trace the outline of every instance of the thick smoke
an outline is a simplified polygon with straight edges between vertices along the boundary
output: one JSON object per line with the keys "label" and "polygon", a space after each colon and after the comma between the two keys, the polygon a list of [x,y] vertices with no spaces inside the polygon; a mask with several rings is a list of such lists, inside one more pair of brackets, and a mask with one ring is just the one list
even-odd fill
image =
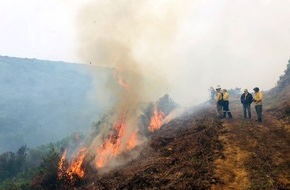
{"label": "thick smoke", "polygon": [[108,58],[107,49],[117,49],[109,47],[110,45],[100,45],[112,40],[128,48],[131,56],[136,62],[139,70],[145,75],[151,77],[154,82],[158,81],[160,85],[151,85],[149,94],[156,97],[162,92],[168,92],[175,100],[184,105],[191,105],[199,103],[209,98],[207,89],[211,86],[222,85],[222,88],[233,88],[238,87],[251,89],[255,86],[259,86],[263,90],[267,90],[273,87],[285,68],[289,57],[290,46],[286,42],[290,27],[286,24],[289,20],[289,2],[272,0],[255,2],[249,1],[235,2],[228,0],[224,0],[220,2],[195,0],[191,1],[164,0],[160,1],[144,1],[109,1],[90,3],[81,13],[79,23],[81,40],[80,52],[84,62],[110,66],[113,64],[112,57]]}
{"label": "thick smoke", "polygon": [[[109,1],[94,1],[83,8],[79,16],[78,25],[79,33],[79,55],[85,63],[104,66],[119,70],[123,76],[125,81],[131,83],[129,85],[134,91],[140,93],[135,96],[138,100],[150,100],[159,97],[165,92],[168,87],[168,83],[166,74],[167,68],[159,66],[168,64],[168,68],[173,69],[169,66],[172,61],[172,57],[173,42],[177,34],[179,21],[185,11],[186,3],[176,3],[176,1],[154,1],[142,0],[138,1],[128,0],[115,1],[111,0]],[[122,74],[124,71],[129,72],[124,75]]]}
{"label": "thick smoke", "polygon": [[[237,2],[226,0],[220,2],[196,0],[192,1],[162,0],[158,1],[148,0],[123,0],[115,1],[111,0],[105,1],[98,0],[89,3],[81,9],[77,22],[79,42],[79,56],[82,62],[114,69],[114,73],[108,81],[106,94],[103,103],[107,105],[113,104],[115,115],[112,120],[117,119],[126,111],[127,118],[136,118],[139,114],[137,107],[140,102],[155,100],[165,93],[169,93],[178,103],[189,106],[204,101],[209,97],[207,89],[211,86],[220,85],[224,88],[231,88],[240,87],[250,89],[255,86],[259,86],[263,90],[274,86],[274,81],[283,70],[288,58],[289,46],[285,41],[290,30],[289,26],[285,25],[285,30],[276,30],[280,25],[277,20],[287,23],[289,17],[284,15],[287,11],[286,1],[277,2],[272,0],[253,3],[249,1]],[[133,131],[137,130],[134,122],[128,127]],[[120,87],[116,86],[119,80]],[[275,67],[275,77],[273,72]]]}
{"label": "thick smoke", "polygon": [[[120,151],[125,150],[129,139],[136,133],[138,133],[138,119],[141,113],[140,106],[141,102],[153,101],[165,93],[169,86],[163,75],[162,68],[156,66],[161,62],[166,62],[170,61],[171,45],[177,33],[177,25],[180,14],[183,10],[184,4],[178,3],[172,3],[175,1],[161,1],[157,3],[154,1],[142,0],[138,1],[132,0],[123,0],[119,1],[110,0],[106,1],[94,1],[86,5],[80,12],[78,21],[79,49],[79,55],[84,62],[89,63],[93,65],[106,67],[112,69],[112,76],[107,81],[107,93],[113,98],[104,99],[103,104],[113,104],[111,114],[100,126],[100,132],[94,139],[90,146],[91,153],[96,155],[95,162],[98,163],[99,155],[93,152],[100,147],[106,139],[118,122],[126,122],[120,143]],[[142,144],[143,138],[138,135],[137,144]],[[110,164],[116,165],[113,159]],[[106,100],[114,100],[107,103]],[[151,63],[155,62],[156,67]]]}

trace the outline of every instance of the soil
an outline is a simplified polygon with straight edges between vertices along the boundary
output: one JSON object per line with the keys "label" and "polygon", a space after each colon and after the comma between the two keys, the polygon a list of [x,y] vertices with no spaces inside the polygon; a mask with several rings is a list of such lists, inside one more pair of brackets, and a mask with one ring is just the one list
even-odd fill
{"label": "soil", "polygon": [[225,159],[221,160],[220,159],[216,160],[216,169],[215,173],[220,177],[222,183],[217,184],[213,186],[213,189],[290,189],[290,143],[289,122],[288,124],[274,117],[271,112],[265,112],[263,116],[263,122],[261,123],[255,121],[256,119],[254,110],[252,108],[252,115],[254,115],[252,119],[243,119],[242,110],[242,106],[236,102],[232,107],[232,111],[235,118],[233,119],[225,119],[223,122],[225,132],[220,135],[219,138],[224,145],[224,149]]}
{"label": "soil", "polygon": [[224,189],[290,189],[290,136],[289,123],[279,119],[270,112],[265,111],[263,117],[263,122],[259,123],[255,121],[256,117],[253,107],[252,110],[253,119],[243,119],[241,104],[237,100],[231,102],[230,108],[234,118],[218,119],[214,111],[214,106],[210,106],[200,111],[186,114],[182,117],[176,119],[165,125],[158,131],[151,135],[147,146],[143,149],[141,154],[138,158],[123,166],[106,173],[101,174],[97,172],[88,172],[78,189],[102,190],[103,189],[211,189],[215,190]]}

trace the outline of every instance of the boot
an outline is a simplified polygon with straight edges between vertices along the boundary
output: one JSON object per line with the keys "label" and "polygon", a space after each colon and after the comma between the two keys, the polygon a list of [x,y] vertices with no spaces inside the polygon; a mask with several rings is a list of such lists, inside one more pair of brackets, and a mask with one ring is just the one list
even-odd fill
{"label": "boot", "polygon": [[223,112],[223,118],[226,118],[226,112]]}
{"label": "boot", "polygon": [[230,118],[232,118],[232,116],[231,112],[228,112],[229,119]]}

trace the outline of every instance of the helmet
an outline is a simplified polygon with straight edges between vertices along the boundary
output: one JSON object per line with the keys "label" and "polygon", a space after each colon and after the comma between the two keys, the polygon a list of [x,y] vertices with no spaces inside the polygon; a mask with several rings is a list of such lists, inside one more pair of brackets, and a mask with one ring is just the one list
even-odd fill
{"label": "helmet", "polygon": [[258,86],[257,88],[256,86],[253,90],[256,92],[260,91],[259,90]]}
{"label": "helmet", "polygon": [[219,85],[217,85],[216,89],[221,89],[221,86]]}

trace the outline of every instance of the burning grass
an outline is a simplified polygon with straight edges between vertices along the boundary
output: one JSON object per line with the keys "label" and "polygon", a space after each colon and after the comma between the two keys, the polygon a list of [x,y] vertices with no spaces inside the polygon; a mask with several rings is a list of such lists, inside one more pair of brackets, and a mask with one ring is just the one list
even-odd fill
{"label": "burning grass", "polygon": [[151,132],[155,132],[153,131],[159,130],[163,123],[163,121],[165,118],[165,113],[161,111],[158,109],[158,105],[156,104],[155,103],[154,108],[153,114],[150,120],[150,124],[148,128],[148,130]]}
{"label": "burning grass", "polygon": [[[265,114],[262,126],[251,120],[242,120],[242,113],[238,113],[238,103],[233,110],[236,118],[231,120],[218,120],[213,113],[207,110],[200,111],[193,114],[186,114],[182,117],[177,118],[168,123],[161,126],[160,129],[148,134],[148,140],[145,147],[138,145],[130,149],[130,143],[123,143],[127,151],[118,154],[115,158],[119,160],[125,159],[126,161],[112,169],[104,171],[105,167],[98,170],[90,165],[90,161],[96,158],[88,154],[81,165],[74,164],[85,170],[85,175],[81,177],[75,173],[72,174],[66,171],[73,162],[73,158],[70,163],[59,156],[58,161],[61,161],[58,166],[65,169],[61,178],[56,175],[58,180],[56,185],[52,186],[54,177],[42,177],[46,180],[38,179],[49,187],[56,187],[60,189],[160,189],[208,189],[216,187],[215,189],[227,188],[246,189],[289,189],[289,133],[286,132],[283,126],[277,125],[276,119],[271,115]],[[104,137],[106,143],[108,139],[118,147],[117,138],[122,132],[111,132],[109,136]],[[128,140],[134,142],[136,139],[133,134]],[[122,129],[122,124],[118,123],[114,128]],[[222,172],[215,172],[223,165]],[[152,115],[147,117],[148,124]],[[138,152],[138,156],[134,155],[133,152]],[[153,114],[153,105],[150,113]]]}
{"label": "burning grass", "polygon": [[[58,165],[57,184],[64,189],[74,188],[78,186],[86,175],[87,171],[98,174],[107,172],[138,157],[144,145],[140,140],[140,137],[147,134],[152,134],[158,131],[163,124],[166,117],[172,111],[175,106],[171,106],[171,110],[163,106],[166,104],[172,104],[172,102],[167,94],[155,103],[154,108],[148,112],[145,112],[144,116],[148,122],[139,122],[146,132],[143,134],[139,132],[137,127],[131,128],[127,126],[131,124],[127,117],[128,115],[126,111],[122,112],[121,115],[117,121],[112,123],[111,119],[116,117],[106,117],[98,123],[98,132],[93,132],[90,138],[83,142],[77,141],[78,145],[76,149],[68,147],[63,152],[59,160]],[[110,129],[105,133],[100,129],[103,127]],[[118,82],[124,85],[124,81]],[[171,120],[167,118],[166,122]]]}
{"label": "burning grass", "polygon": [[222,156],[217,153],[223,148],[218,139],[218,133],[220,126],[220,122],[214,118],[214,116],[207,112],[207,116],[201,116],[205,113],[201,113],[196,116],[188,115],[181,119],[177,119],[161,127],[161,129],[152,134],[148,147],[144,149],[139,157],[131,162],[108,173],[102,174],[93,174],[86,176],[85,180],[91,182],[81,188],[88,189],[172,189],[208,189],[212,183],[216,183],[218,180],[213,173],[213,160],[217,157]]}

